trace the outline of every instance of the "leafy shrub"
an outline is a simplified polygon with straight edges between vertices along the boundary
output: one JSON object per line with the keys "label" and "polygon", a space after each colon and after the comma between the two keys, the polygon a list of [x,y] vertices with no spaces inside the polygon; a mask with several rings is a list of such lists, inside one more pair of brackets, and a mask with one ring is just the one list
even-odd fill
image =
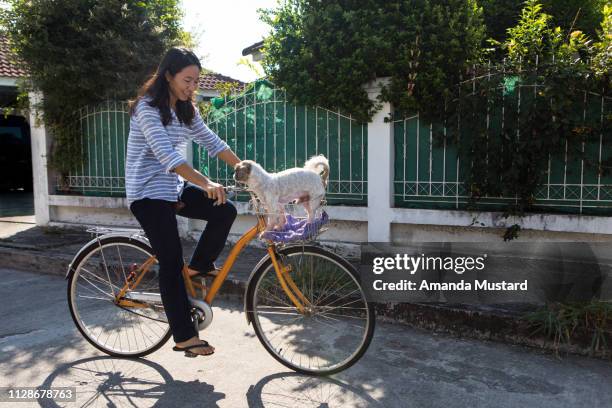
{"label": "leafy shrub", "polygon": [[609,86],[610,82],[610,77],[612,70],[612,5],[604,7],[604,17],[598,34],[600,39],[594,45],[594,56],[592,62],[592,66],[595,73],[599,76],[606,77],[607,81],[605,81]]}
{"label": "leafy shrub", "polygon": [[[570,31],[579,30],[593,38],[603,17],[603,10],[606,0],[542,0],[543,11],[551,16],[551,26],[558,27],[567,35]],[[506,41],[507,29],[516,25],[519,20],[525,0],[478,0],[483,9],[483,15],[487,29],[487,37],[500,42]]]}
{"label": "leafy shrub", "polygon": [[[508,29],[508,37],[503,47],[507,60],[498,64],[478,70],[472,74],[483,79],[458,86],[456,97],[450,105],[448,123],[461,123],[456,135],[461,134],[462,140],[456,138],[447,142],[455,144],[464,163],[472,163],[467,172],[467,180],[471,201],[475,205],[481,197],[517,197],[505,210],[508,215],[523,215],[525,211],[531,210],[535,200],[536,191],[547,175],[549,158],[567,156],[568,161],[584,159],[586,166],[600,165],[590,163],[584,153],[583,144],[598,141],[600,136],[610,131],[610,121],[594,115],[582,116],[582,99],[576,96],[588,91],[606,95],[609,90],[605,79],[595,74],[589,61],[594,51],[586,36],[579,32],[574,32],[567,38],[558,27],[551,27],[551,17],[545,13],[538,0],[527,0],[517,25]],[[504,105],[504,126],[490,129],[483,115],[495,111]],[[506,239],[516,238],[517,225],[506,231]],[[521,91],[524,95],[520,105],[512,101],[517,99]],[[606,171],[602,166],[594,170],[601,175]]]}
{"label": "leafy shrub", "polygon": [[532,329],[532,335],[543,335],[552,340],[557,351],[562,344],[572,345],[579,342],[586,343],[591,353],[598,353],[605,354],[610,352],[611,348],[609,343],[612,339],[612,303],[594,300],[587,303],[552,303],[535,312],[530,313],[524,317]]}
{"label": "leafy shrub", "polygon": [[393,1],[376,0],[358,1],[336,0],[322,2],[315,0],[289,0],[277,8],[262,11],[262,19],[272,27],[272,33],[265,41],[263,67],[272,82],[286,89],[295,102],[310,105],[320,105],[349,112],[359,120],[369,121],[378,108],[368,97],[362,86],[378,77],[391,76],[391,84],[383,94],[383,101],[391,101],[398,110],[407,111],[416,106],[429,106],[446,94],[448,85],[456,82],[470,65],[478,60],[480,45],[484,37],[484,26],[476,0],[415,0]]}

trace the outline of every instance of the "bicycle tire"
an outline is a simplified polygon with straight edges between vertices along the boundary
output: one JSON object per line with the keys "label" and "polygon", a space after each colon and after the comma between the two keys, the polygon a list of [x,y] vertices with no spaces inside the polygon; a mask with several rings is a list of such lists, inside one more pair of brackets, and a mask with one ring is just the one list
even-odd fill
{"label": "bicycle tire", "polygon": [[[121,236],[114,236],[110,237],[103,237],[98,240],[94,241],[84,248],[73,262],[68,276],[67,297],[70,314],[78,330],[89,343],[106,354],[116,357],[141,357],[149,354],[157,350],[165,344],[171,337],[170,327],[166,322],[161,324],[162,333],[147,346],[125,351],[113,346],[105,345],[95,338],[93,332],[83,320],[82,311],[79,312],[77,287],[81,276],[88,261],[99,252],[104,260],[104,250],[113,247],[131,248],[141,252],[142,256],[138,262],[143,262],[153,254],[152,249],[141,241]],[[112,304],[116,309],[126,313],[135,314],[150,320],[159,320],[114,304],[110,298],[108,303],[100,302],[105,305]],[[159,290],[157,274],[148,276],[148,287]],[[162,306],[156,304],[157,315],[166,317]],[[133,327],[135,343],[139,341]],[[142,323],[139,328],[144,336]],[[109,277],[109,285],[112,290],[112,284]],[[123,282],[116,287],[123,287]],[[121,327],[124,323],[120,323],[117,327]],[[93,280],[92,275],[89,275],[89,279]],[[152,274],[151,269],[147,274]],[[129,326],[124,328],[129,331]],[[83,277],[81,281],[88,279]],[[86,273],[92,274],[91,270]],[[122,252],[118,250],[119,255]]]}
{"label": "bicycle tire", "polygon": [[[277,250],[280,255],[288,258],[302,254],[316,258],[325,259],[331,262],[350,277],[355,285],[359,290],[367,318],[365,327],[363,329],[363,336],[357,347],[350,353],[349,357],[338,363],[322,368],[302,365],[301,356],[298,364],[282,356],[283,349],[277,349],[268,338],[262,327],[262,320],[258,314],[258,304],[259,295],[271,297],[269,293],[263,293],[264,289],[259,289],[268,274],[274,274],[274,279],[278,280],[269,257],[254,273],[247,289],[246,305],[249,321],[253,323],[254,330],[258,338],[266,350],[278,361],[285,366],[297,372],[318,376],[334,374],[348,368],[357,362],[367,350],[373,337],[375,325],[375,314],[373,305],[365,301],[365,293],[359,281],[357,273],[353,266],[340,256],[317,246],[307,245],[287,247]],[[305,329],[305,333],[311,334],[312,332]],[[313,319],[317,317],[315,312]],[[274,297],[279,296],[275,293]]]}

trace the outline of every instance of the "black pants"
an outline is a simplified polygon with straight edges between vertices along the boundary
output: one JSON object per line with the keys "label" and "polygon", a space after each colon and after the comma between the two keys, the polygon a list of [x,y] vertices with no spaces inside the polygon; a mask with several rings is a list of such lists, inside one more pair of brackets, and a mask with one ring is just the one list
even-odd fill
{"label": "black pants", "polygon": [[177,210],[176,203],[163,200],[145,198],[132,203],[130,209],[137,219],[147,236],[159,263],[160,280],[159,284],[162,301],[175,342],[182,342],[198,334],[189,315],[189,305],[182,273],[184,263],[182,249],[177,226],[176,215],[197,219],[206,220],[207,224],[200,238],[189,264],[190,268],[204,272],[214,268],[214,261],[222,251],[231,227],[237,213],[235,207],[229,202],[219,206],[213,206],[214,201],[208,198],[203,190],[193,185],[187,184],[179,199],[185,206]]}

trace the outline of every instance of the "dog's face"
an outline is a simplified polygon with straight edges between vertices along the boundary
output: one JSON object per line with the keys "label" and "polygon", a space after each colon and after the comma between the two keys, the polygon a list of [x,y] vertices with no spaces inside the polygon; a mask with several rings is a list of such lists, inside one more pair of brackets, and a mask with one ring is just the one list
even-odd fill
{"label": "dog's face", "polygon": [[253,162],[250,160],[243,160],[235,165],[234,170],[235,170],[234,177],[235,181],[247,184],[253,167]]}

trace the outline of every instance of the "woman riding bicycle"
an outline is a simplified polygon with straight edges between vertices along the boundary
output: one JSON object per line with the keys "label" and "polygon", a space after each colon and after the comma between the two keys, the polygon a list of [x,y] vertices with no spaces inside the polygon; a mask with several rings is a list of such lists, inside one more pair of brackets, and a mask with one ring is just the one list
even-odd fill
{"label": "woman riding bicycle", "polygon": [[188,141],[192,140],[205,147],[210,157],[218,157],[232,167],[240,160],[224,141],[205,125],[197,108],[193,104],[194,93],[198,87],[201,65],[194,53],[184,48],[171,48],[164,56],[156,72],[141,88],[136,99],[130,102],[130,114],[131,118],[126,161],[126,193],[129,207],[146,234],[159,263],[159,290],[177,351],[188,350],[193,354],[210,355],[215,349],[200,339],[191,319],[189,303],[182,274],[184,263],[176,216],[206,220],[207,224],[199,240],[188,266],[189,276],[211,274],[215,272],[214,262],[222,250],[236,215],[236,209],[227,199],[222,185],[212,181],[190,166],[181,153]]}

